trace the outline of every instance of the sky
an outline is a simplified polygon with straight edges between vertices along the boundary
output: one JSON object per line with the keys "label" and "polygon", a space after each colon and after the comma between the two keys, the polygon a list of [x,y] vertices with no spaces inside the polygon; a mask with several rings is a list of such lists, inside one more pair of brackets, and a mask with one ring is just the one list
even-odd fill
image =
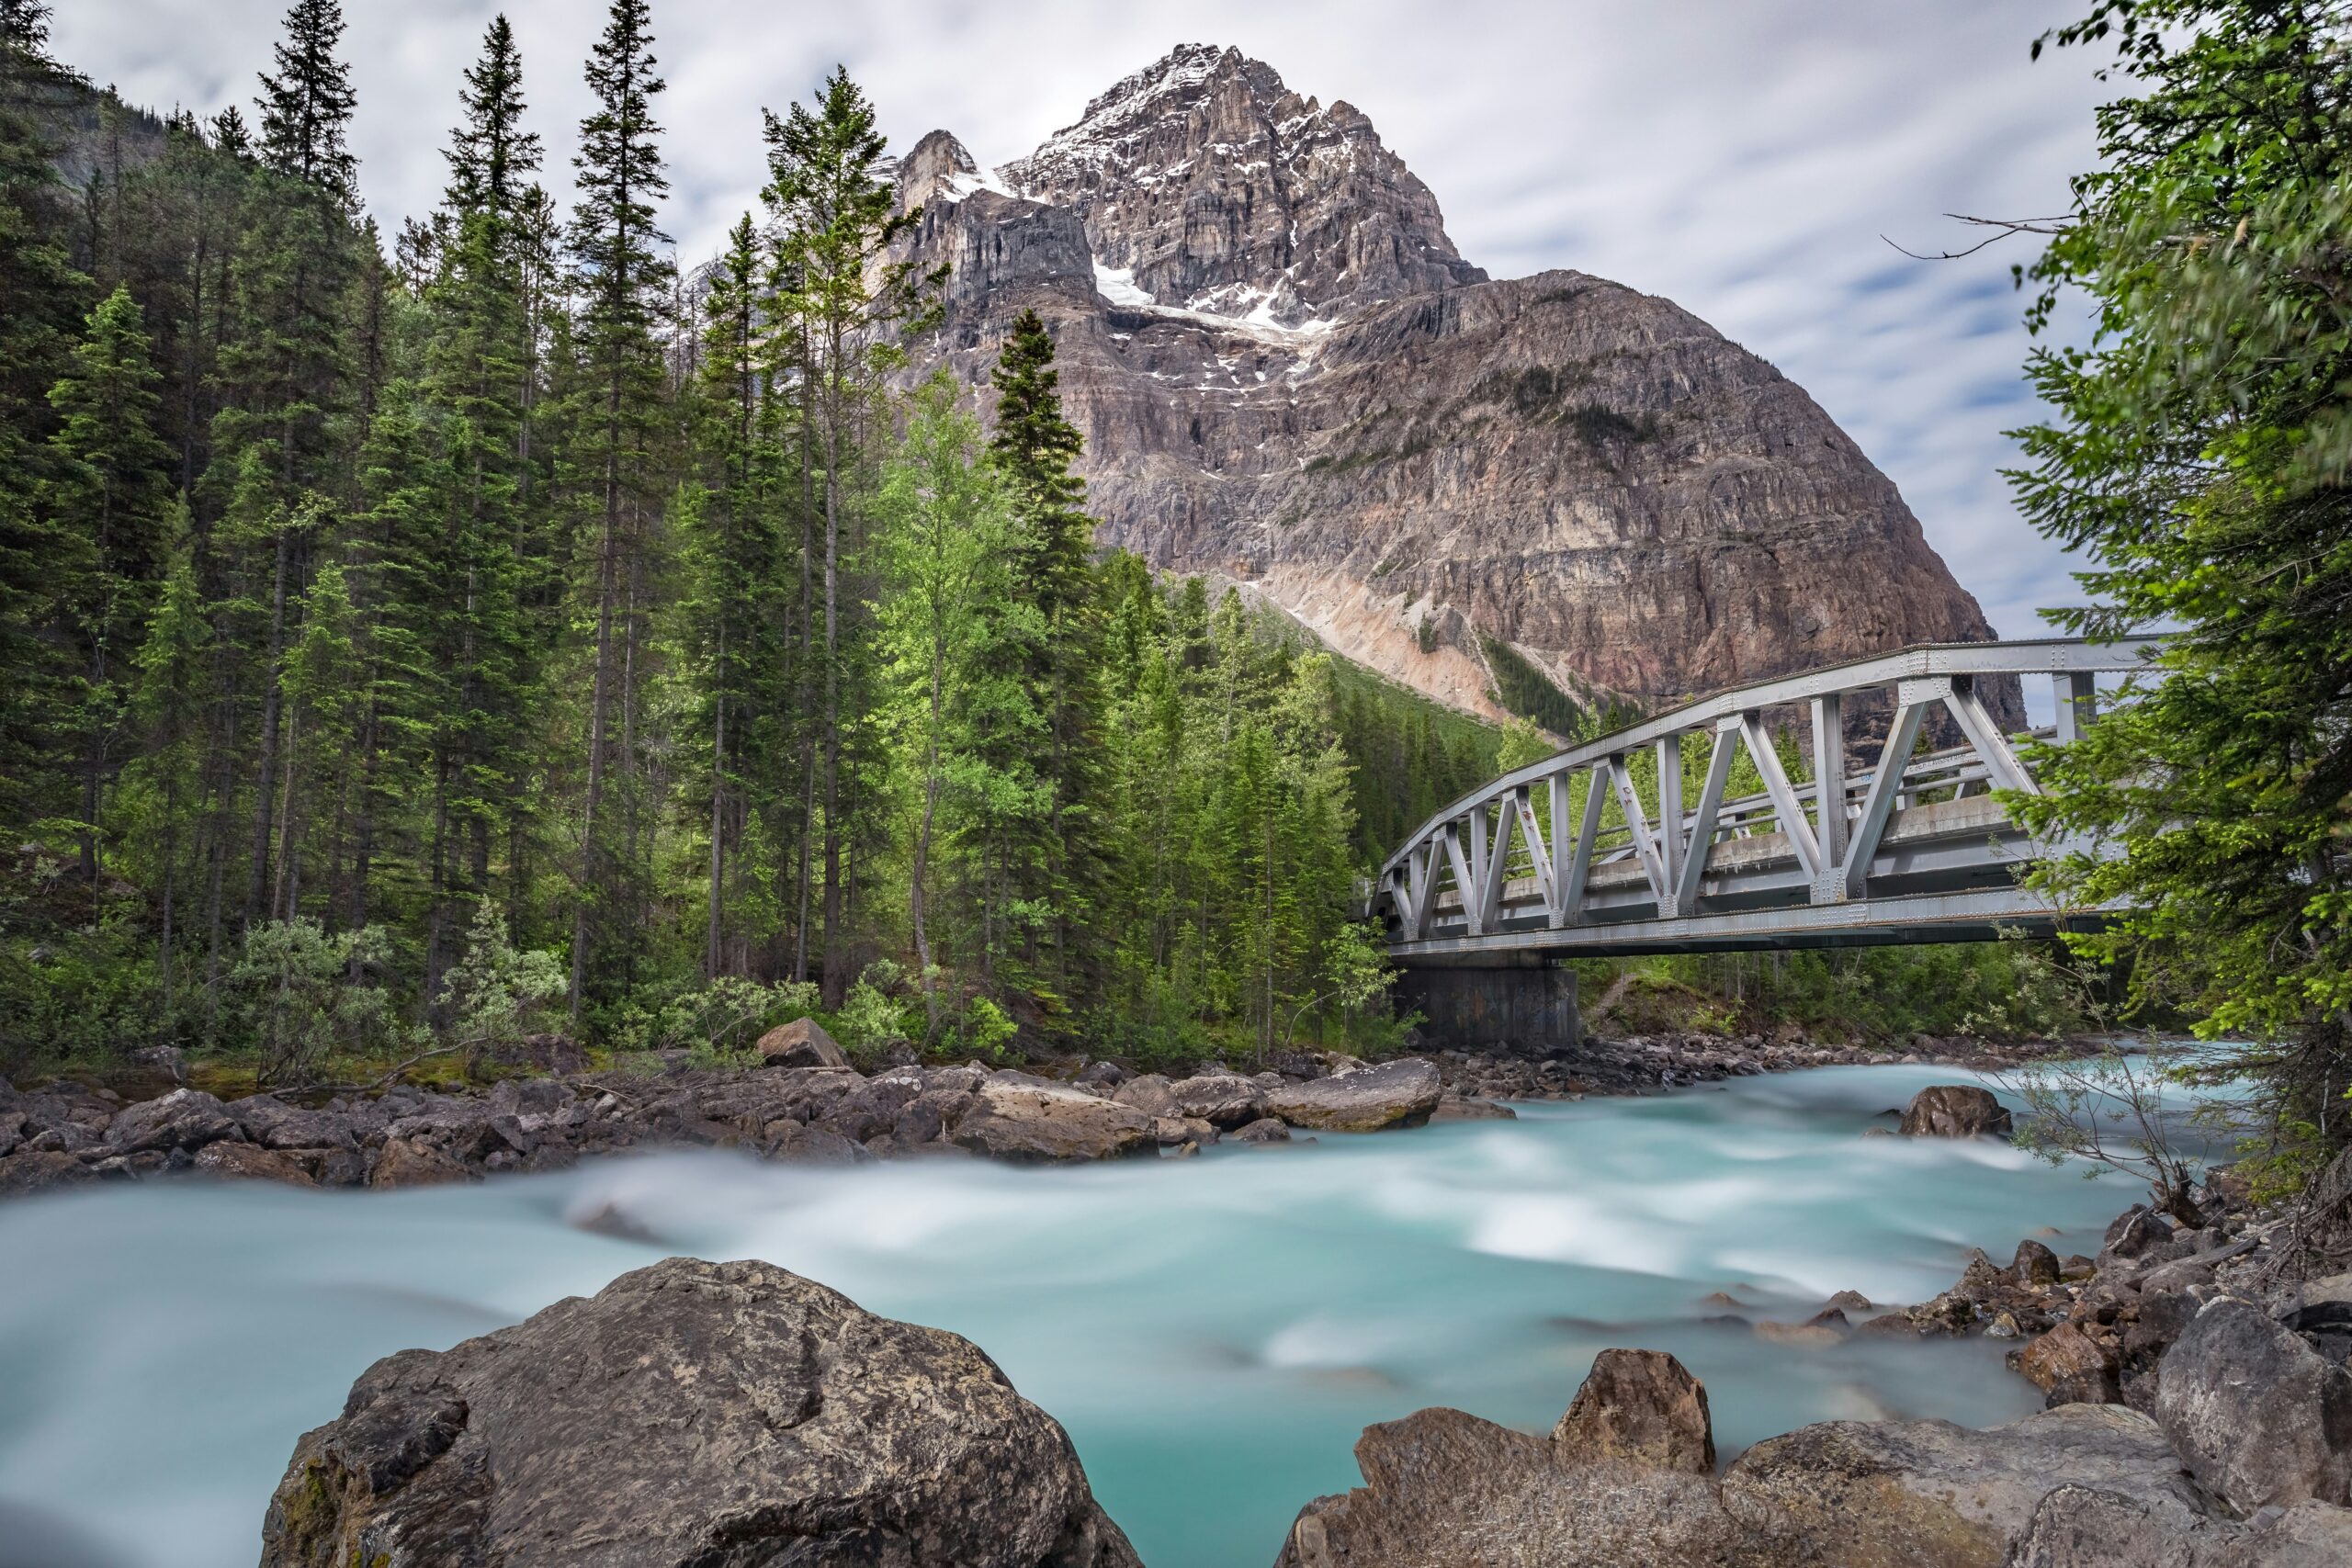
{"label": "sky", "polygon": [[[2086,0],[1694,0],[1651,6],[1593,0],[652,0],[672,191],[663,220],[687,261],[707,256],[761,184],[760,110],[805,97],[837,62],[867,89],[895,149],[944,126],[993,167],[1076,119],[1090,98],[1182,42],[1229,43],[1272,65],[1298,93],[1354,104],[1435,193],[1461,253],[1498,277],[1572,267],[1675,299],[1804,386],[1898,485],[1935,546],[2006,637],[2044,634],[2039,608],[2076,599],[2067,559],[2018,518],[1998,470],[2015,460],[2004,432],[2038,417],[2020,369],[2029,345],[2009,267],[2032,260],[2031,239],[2011,239],[1962,261],[1914,262],[1885,243],[1936,253],[1980,237],[1941,215],[2041,216],[2066,209],[2069,175],[2091,165],[2096,58],[2076,50],[2028,57],[2033,37],[2085,11]],[[476,54],[495,0],[345,0],[363,196],[388,232],[436,199],[461,68]],[[137,104],[209,114],[253,97],[285,0],[59,0],[53,52]],[[596,0],[507,0],[554,188],[567,191],[575,128],[589,104],[579,69],[604,17]]]}

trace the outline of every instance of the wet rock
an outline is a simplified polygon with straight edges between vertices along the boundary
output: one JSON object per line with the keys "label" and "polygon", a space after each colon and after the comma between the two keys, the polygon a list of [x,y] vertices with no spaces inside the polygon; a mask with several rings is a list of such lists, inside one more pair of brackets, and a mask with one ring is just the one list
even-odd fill
{"label": "wet rock", "polygon": [[2352,1502],[2352,1378],[2250,1302],[2224,1296],[2204,1305],[2164,1359],[2154,1413],[2184,1462],[2201,1484],[2242,1513],[2310,1498],[2338,1505]]}
{"label": "wet rock", "polygon": [[309,1188],[318,1184],[302,1163],[284,1153],[248,1143],[219,1141],[206,1146],[194,1156],[192,1169],[231,1179],[266,1180]]}
{"label": "wet rock", "polygon": [[2112,1346],[2093,1337],[2075,1322],[2063,1323],[2026,1345],[2019,1358],[2018,1370],[2047,1395],[2052,1405],[2072,1403],[2111,1404],[2120,1401],[2118,1359]]}
{"label": "wet rock", "polygon": [[2056,1284],[2061,1279],[2062,1269],[2056,1255],[2045,1245],[2029,1238],[2018,1242],[2008,1273],[2010,1280],[2019,1286],[2045,1286]]}
{"label": "wet rock", "polygon": [[714,1568],[757,1563],[989,1564],[1010,1568],[1134,1568],[1136,1554],[1093,1498],[1069,1439],[1049,1416],[1020,1397],[991,1361],[960,1337],[874,1316],[835,1292],[765,1264],[673,1259],[623,1276],[594,1298],[563,1301],[518,1325],[439,1353],[403,1351],[361,1374],[340,1417],[301,1438],[264,1522],[263,1568],[427,1568],[492,1561],[511,1568]]}
{"label": "wet rock", "polygon": [[947,1128],[975,1103],[975,1098],[968,1090],[928,1089],[900,1108],[894,1125],[894,1134],[900,1142],[915,1146],[937,1143],[945,1136]]}
{"label": "wet rock", "polygon": [[1290,1125],[1319,1131],[1372,1132],[1393,1126],[1419,1125],[1434,1111],[1442,1091],[1437,1067],[1421,1058],[1406,1058],[1374,1066],[1363,1067],[1268,1093],[1265,1103],[1267,1111]]}
{"label": "wet rock", "polygon": [[2097,1486],[2144,1502],[2165,1521],[2185,1527],[2201,1514],[2154,1422],[2116,1406],[2072,1404],[2001,1427],[1978,1431],[1940,1421],[1818,1423],[1748,1449],[1723,1477],[1725,1506],[1740,1518],[1799,1545],[1807,1562],[1859,1568],[1997,1568],[2052,1487],[2069,1483]]}
{"label": "wet rock", "polygon": [[1920,1089],[1905,1110],[1899,1131],[1905,1135],[1961,1138],[1985,1135],[2007,1138],[2012,1134],[2012,1116],[1991,1092],[1975,1085],[1937,1085]]}
{"label": "wet rock", "polygon": [[1099,1099],[1064,1087],[990,1082],[980,1090],[974,1105],[958,1119],[951,1132],[952,1141],[971,1152],[1018,1162],[1055,1162],[1147,1156],[1158,1148],[1153,1119],[1124,1102]]}
{"label": "wet rock", "polygon": [[1860,1292],[1850,1290],[1841,1290],[1831,1296],[1825,1305],[1824,1313],[1834,1308],[1842,1314],[1859,1312],[1871,1312],[1875,1310],[1872,1303]]}
{"label": "wet rock", "polygon": [[2119,1262],[2141,1258],[2168,1246],[2173,1241],[2173,1228],[2169,1221],[2143,1205],[2135,1205],[2109,1225],[2097,1262],[2103,1270]]}
{"label": "wet rock", "polygon": [[824,1029],[811,1018],[802,1018],[772,1029],[758,1040],[755,1049],[768,1066],[847,1068],[850,1065],[847,1056]]}
{"label": "wet rock", "polygon": [[1170,1084],[1168,1092],[1179,1116],[1210,1122],[1217,1128],[1238,1128],[1260,1118],[1265,1111],[1265,1090],[1250,1078],[1221,1073],[1191,1077]]}
{"label": "wet rock", "polygon": [[1250,1122],[1230,1134],[1232,1141],[1254,1145],[1266,1145],[1290,1142],[1292,1135],[1289,1126],[1278,1119],[1268,1117]]}
{"label": "wet rock", "polygon": [[2242,1524],[2221,1517],[2198,1518],[2184,1525],[2161,1509],[2136,1499],[2090,1487],[2069,1485],[2055,1489],[2043,1499],[2009,1560],[2009,1568],[2335,1568],[2352,1560],[2352,1510],[2310,1502]]}
{"label": "wet rock", "polygon": [[874,1156],[861,1143],[854,1141],[824,1123],[801,1124],[786,1121],[778,1131],[780,1134],[770,1152],[770,1157],[792,1163],[828,1166],[845,1166],[864,1163]]}
{"label": "wet rock", "polygon": [[1639,1466],[1713,1476],[1715,1457],[1705,1387],[1670,1354],[1639,1349],[1605,1349],[1597,1356],[1589,1373],[1552,1433],[1552,1442],[1562,1462],[1623,1461]]}
{"label": "wet rock", "polygon": [[1516,1112],[1509,1107],[1488,1100],[1467,1097],[1448,1090],[1441,1096],[1439,1103],[1429,1118],[1432,1122],[1461,1120],[1489,1120],[1516,1119]]}
{"label": "wet rock", "polygon": [[29,1195],[92,1179],[92,1171],[78,1156],[70,1152],[23,1149],[0,1158],[0,1196],[11,1197]]}
{"label": "wet rock", "polygon": [[1159,1074],[1143,1074],[1131,1078],[1117,1086],[1112,1094],[1114,1101],[1148,1116],[1178,1116],[1184,1114],[1170,1091],[1170,1080]]}
{"label": "wet rock", "polygon": [[219,1139],[243,1137],[242,1130],[216,1097],[198,1089],[181,1089],[156,1099],[130,1106],[115,1116],[107,1130],[106,1142],[116,1154],[133,1154],[147,1150],[196,1149]]}
{"label": "wet rock", "polygon": [[1195,1146],[1218,1141],[1219,1133],[1214,1124],[1203,1119],[1176,1116],[1161,1116],[1151,1119],[1155,1141],[1164,1147],[1174,1147],[1189,1144]]}
{"label": "wet rock", "polygon": [[231,1102],[223,1108],[253,1143],[273,1149],[356,1147],[353,1118],[344,1113],[289,1106],[270,1095],[256,1095]]}
{"label": "wet rock", "polygon": [[413,1137],[390,1137],[377,1156],[368,1179],[368,1186],[378,1189],[399,1189],[439,1184],[470,1179],[472,1174],[455,1157],[433,1145]]}
{"label": "wet rock", "polygon": [[1758,1538],[1726,1512],[1712,1477],[1614,1461],[1576,1462],[1547,1440],[1449,1409],[1434,1408],[1366,1428],[1354,1450],[1364,1486],[1306,1504],[1285,1538],[1276,1568],[1682,1568],[1686,1564],[1739,1564],[1741,1568],[1793,1568],[1798,1560]]}

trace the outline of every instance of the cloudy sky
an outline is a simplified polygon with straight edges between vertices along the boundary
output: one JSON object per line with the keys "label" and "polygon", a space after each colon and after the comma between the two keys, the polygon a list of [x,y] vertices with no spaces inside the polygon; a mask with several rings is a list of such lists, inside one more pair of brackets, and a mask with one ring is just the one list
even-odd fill
{"label": "cloudy sky", "polygon": [[[869,89],[895,147],[944,125],[990,165],[1017,156],[1079,115],[1089,97],[1184,40],[1230,43],[1272,64],[1298,92],[1355,104],[1436,193],[1461,251],[1498,276],[1574,266],[1674,299],[1803,384],[1898,483],[1935,544],[2005,636],[2035,635],[2038,607],[2072,597],[2066,562],[2016,516],[1997,471],[2012,456],[2000,432],[2034,417],[2018,369],[2027,344],[2007,268],[2032,254],[2016,240],[1957,263],[1905,260],[1881,235],[1928,252],[1973,239],[1941,213],[2040,215],[2064,209],[2067,176],[2089,162],[2094,60],[2072,51],[2028,62],[2030,39],[2086,8],[2083,0],[1690,0],[1666,6],[1566,0],[1194,0],[1181,6],[1143,0],[876,0],[818,6],[778,0],[653,0],[673,188],[665,220],[686,257],[706,255],[760,184],[759,109],[804,96],[836,62]],[[474,54],[495,0],[346,0],[364,196],[389,230],[434,201],[461,66]],[[209,112],[250,98],[285,0],[62,0],[54,27],[56,53],[136,102]],[[506,0],[559,186],[586,98],[579,67],[604,16],[596,0]]]}

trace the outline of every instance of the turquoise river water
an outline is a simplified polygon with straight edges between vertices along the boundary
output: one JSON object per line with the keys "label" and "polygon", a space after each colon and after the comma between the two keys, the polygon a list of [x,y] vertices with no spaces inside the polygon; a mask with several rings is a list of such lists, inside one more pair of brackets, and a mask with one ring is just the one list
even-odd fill
{"label": "turquoise river water", "polygon": [[[1781,1348],[1719,1322],[1702,1298],[1727,1290],[1762,1316],[1801,1320],[1838,1289],[1907,1303],[1948,1286],[1975,1245],[2004,1259],[2022,1235],[2082,1251],[2134,1192],[1994,1145],[1862,1137],[1878,1113],[1954,1070],[1887,1066],[1758,1077],[1650,1099],[1522,1106],[1517,1122],[1467,1122],[1272,1150],[1212,1149],[1204,1158],[1041,1170],[941,1160],[821,1171],[698,1153],[601,1162],[565,1174],[384,1195],[171,1181],[85,1191],[0,1207],[0,1568],[226,1568],[255,1562],[261,1514],[298,1434],[336,1413],[350,1381],[375,1358],[409,1346],[447,1347],[669,1254],[762,1258],[837,1287],[871,1310],[965,1333],[1070,1431],[1100,1497],[1153,1568],[1233,1568],[1271,1562],[1299,1504],[1357,1482],[1350,1449],[1363,1425],[1442,1404],[1529,1428],[1549,1427],[1602,1347],[1670,1349],[1707,1383],[1723,1453],[1813,1419],[1902,1414],[1990,1425],[2036,1408],[2034,1391],[2001,1369],[1998,1341]],[[609,1204],[657,1240],[622,1240],[576,1223]]]}

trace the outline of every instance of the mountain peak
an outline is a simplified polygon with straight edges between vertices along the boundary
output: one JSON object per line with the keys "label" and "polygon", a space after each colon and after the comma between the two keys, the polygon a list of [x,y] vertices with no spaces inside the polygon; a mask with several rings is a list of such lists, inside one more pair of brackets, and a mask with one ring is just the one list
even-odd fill
{"label": "mountain peak", "polygon": [[1156,303],[1295,325],[1347,312],[1361,304],[1484,279],[1484,273],[1464,262],[1448,237],[1433,195],[1380,141],[1369,119],[1342,103],[1328,109],[1289,89],[1274,68],[1230,47],[1192,42],[1178,47],[1091,101],[1082,118],[999,173],[1011,190],[1080,211],[1098,265]]}

